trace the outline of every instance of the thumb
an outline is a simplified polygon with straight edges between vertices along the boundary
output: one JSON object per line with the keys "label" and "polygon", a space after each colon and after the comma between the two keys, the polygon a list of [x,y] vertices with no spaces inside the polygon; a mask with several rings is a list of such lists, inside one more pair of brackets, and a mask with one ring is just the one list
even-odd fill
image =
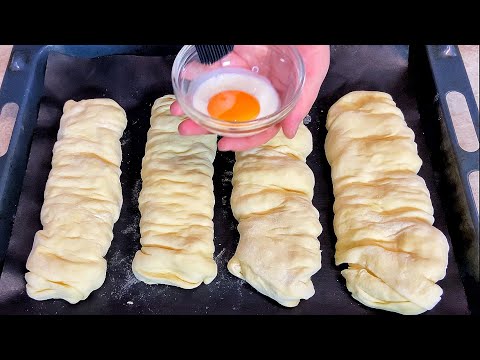
{"label": "thumb", "polygon": [[290,139],[294,138],[296,134],[300,124],[308,113],[310,109],[309,107],[307,108],[299,104],[300,106],[297,105],[287,117],[283,120],[281,124],[283,132],[286,137]]}
{"label": "thumb", "polygon": [[299,124],[300,126],[300,121],[298,121],[298,117],[287,117],[282,124],[282,129],[285,136],[290,139],[294,138],[298,130]]}

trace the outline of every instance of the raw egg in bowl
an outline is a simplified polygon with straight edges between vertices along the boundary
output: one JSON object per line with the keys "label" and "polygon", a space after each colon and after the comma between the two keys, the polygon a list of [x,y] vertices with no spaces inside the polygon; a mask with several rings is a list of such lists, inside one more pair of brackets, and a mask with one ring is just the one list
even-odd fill
{"label": "raw egg in bowl", "polygon": [[172,71],[172,82],[175,95],[186,115],[203,127],[214,133],[225,136],[234,137],[248,136],[258,133],[283,120],[294,107],[302,90],[305,76],[304,64],[298,51],[294,46],[282,45],[235,45],[233,52],[211,65],[204,65],[200,63],[198,55],[193,44],[182,47],[175,60]]}

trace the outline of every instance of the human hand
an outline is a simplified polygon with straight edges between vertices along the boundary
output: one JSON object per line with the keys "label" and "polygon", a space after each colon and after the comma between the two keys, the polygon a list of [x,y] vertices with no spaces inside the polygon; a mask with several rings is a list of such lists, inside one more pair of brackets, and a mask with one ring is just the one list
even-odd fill
{"label": "human hand", "polygon": [[[280,123],[275,125],[260,133],[251,136],[236,138],[223,137],[218,143],[218,149],[221,151],[244,151],[258,146],[268,141],[276,135],[281,127],[285,136],[289,138],[294,138],[300,124],[308,113],[317,97],[320,87],[323,82],[329,67],[330,59],[330,50],[328,45],[299,45],[297,48],[303,60],[305,67],[305,82],[302,92],[296,105],[289,115]],[[235,47],[233,52],[226,56],[224,60],[230,60],[232,65],[249,68],[249,61],[250,57],[248,52],[243,51],[241,47]],[[210,133],[205,129],[190,119],[186,119],[178,126],[179,133],[183,135],[197,135]],[[171,114],[178,116],[183,115],[183,111],[176,100],[170,107]],[[189,71],[194,72],[202,72],[202,65],[198,63],[198,66],[190,68]]]}

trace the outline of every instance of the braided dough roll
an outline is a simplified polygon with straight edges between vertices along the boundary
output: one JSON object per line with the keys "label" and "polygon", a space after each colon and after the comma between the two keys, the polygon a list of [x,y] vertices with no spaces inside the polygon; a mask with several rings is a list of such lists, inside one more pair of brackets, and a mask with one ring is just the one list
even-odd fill
{"label": "braided dough roll", "polygon": [[322,232],[317,209],[312,205],[313,191],[315,179],[311,170],[306,163],[306,157],[312,152],[312,135],[305,125],[301,124],[295,139],[287,139],[281,131],[269,142],[249,151],[237,152],[232,181],[233,185],[231,200],[232,211],[239,223],[238,228],[240,239],[236,252],[228,264],[229,271],[234,275],[245,280],[259,292],[275,300],[283,306],[292,307],[298,305],[301,299],[307,299],[313,296],[315,291],[310,277],[321,268],[321,255],[318,237]]}
{"label": "braided dough roll", "polygon": [[41,213],[41,222],[44,228],[36,233],[32,249],[27,261],[26,268],[30,271],[25,275],[27,295],[36,300],[55,299],[63,299],[73,304],[87,298],[91,292],[99,288],[105,280],[107,263],[104,258],[113,238],[113,225],[118,220],[123,200],[120,181],[120,167],[122,156],[120,140],[127,123],[125,111],[112,99],[91,99],[78,102],[70,100],[65,103],[56,142],[53,149],[52,167],[46,185]]}
{"label": "braided dough roll", "polygon": [[169,108],[175,99],[174,95],[167,95],[156,100],[153,106],[150,120],[151,126],[148,132],[145,154],[142,164],[142,189],[139,196],[139,208],[141,213],[140,228],[142,249],[136,252],[132,265],[133,272],[138,279],[148,284],[164,284],[177,286],[186,289],[198,287],[202,282],[208,285],[217,275],[217,266],[213,259],[214,248],[213,237],[213,219],[214,198],[212,177],[214,171],[213,166],[217,145],[217,135],[183,136],[178,134],[178,126],[184,117],[171,116]]}
{"label": "braided dough roll", "polygon": [[344,96],[331,107],[328,114],[326,126],[328,130],[325,145],[326,156],[331,166],[334,195],[334,228],[337,238],[335,259],[337,265],[348,262],[348,269],[342,271],[348,289],[354,298],[367,306],[404,314],[419,314],[431,309],[439,302],[443,291],[435,282],[445,278],[449,247],[444,234],[433,226],[433,209],[429,192],[423,179],[417,175],[422,163],[418,155],[413,132],[407,125],[401,111],[396,106],[390,95],[382,92],[356,91]]}

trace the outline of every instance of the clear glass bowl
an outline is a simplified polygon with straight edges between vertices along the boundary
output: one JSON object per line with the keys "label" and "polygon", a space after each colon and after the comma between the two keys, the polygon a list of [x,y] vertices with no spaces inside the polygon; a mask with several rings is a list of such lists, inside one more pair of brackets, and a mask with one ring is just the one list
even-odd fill
{"label": "clear glass bowl", "polygon": [[[210,65],[201,65],[194,45],[186,45],[179,52],[174,62],[172,72],[172,81],[174,93],[185,114],[200,125],[213,133],[231,137],[242,137],[256,134],[283,120],[295,106],[303,87],[305,76],[304,62],[295,46],[285,45],[235,45],[234,52],[228,55],[214,64]],[[208,77],[209,72],[218,72],[219,68],[228,68],[233,71],[238,68],[252,72],[269,80],[279,96],[280,104],[278,109],[269,115],[257,118],[253,120],[234,122],[216,119],[201,111],[193,106],[193,85],[199,77]]]}

